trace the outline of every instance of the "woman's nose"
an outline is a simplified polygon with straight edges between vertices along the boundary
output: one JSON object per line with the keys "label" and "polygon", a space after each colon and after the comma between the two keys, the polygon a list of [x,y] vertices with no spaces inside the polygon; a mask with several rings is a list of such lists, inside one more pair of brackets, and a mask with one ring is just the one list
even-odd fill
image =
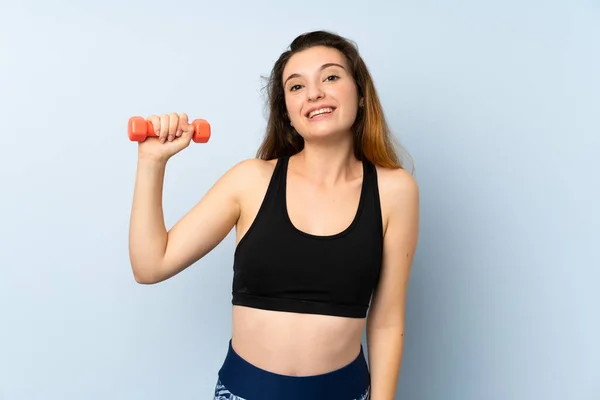
{"label": "woman's nose", "polygon": [[319,85],[312,85],[312,86],[308,88],[307,93],[308,99],[311,101],[315,101],[320,99],[324,97],[324,93],[322,89]]}

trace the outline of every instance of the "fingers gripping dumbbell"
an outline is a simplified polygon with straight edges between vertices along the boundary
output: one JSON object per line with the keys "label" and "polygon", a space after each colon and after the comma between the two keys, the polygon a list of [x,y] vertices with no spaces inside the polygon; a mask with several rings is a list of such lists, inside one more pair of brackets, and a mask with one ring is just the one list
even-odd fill
{"label": "fingers gripping dumbbell", "polygon": [[[148,137],[157,137],[151,122],[139,116],[134,116],[129,119],[128,128],[128,136],[131,141],[143,142]],[[211,129],[210,125],[206,120],[200,119],[196,119],[191,124],[194,128],[192,139],[196,143],[206,143],[210,139],[211,133]]]}

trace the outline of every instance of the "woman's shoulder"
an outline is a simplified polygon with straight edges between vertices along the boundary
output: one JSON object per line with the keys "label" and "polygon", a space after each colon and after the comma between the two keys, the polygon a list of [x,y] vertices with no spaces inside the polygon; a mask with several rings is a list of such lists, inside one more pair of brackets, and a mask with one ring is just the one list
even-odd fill
{"label": "woman's shoulder", "polygon": [[264,160],[256,158],[249,158],[240,161],[229,169],[223,176],[224,180],[237,191],[246,192],[247,189],[257,188],[262,186],[262,183],[269,181],[274,171],[278,159],[272,160]]}
{"label": "woman's shoulder", "polygon": [[229,171],[242,181],[260,179],[266,176],[270,176],[273,172],[277,162],[277,159],[270,160],[266,160],[255,158],[249,158],[241,161],[234,165]]}
{"label": "woman's shoulder", "polygon": [[386,227],[392,215],[401,216],[407,214],[418,213],[419,193],[419,188],[417,180],[411,173],[404,169],[400,168],[388,168],[376,166],[380,202],[385,222]]}
{"label": "woman's shoulder", "polygon": [[378,185],[381,192],[394,196],[402,193],[418,191],[418,183],[415,177],[405,169],[401,168],[389,168],[378,166],[376,166]]}

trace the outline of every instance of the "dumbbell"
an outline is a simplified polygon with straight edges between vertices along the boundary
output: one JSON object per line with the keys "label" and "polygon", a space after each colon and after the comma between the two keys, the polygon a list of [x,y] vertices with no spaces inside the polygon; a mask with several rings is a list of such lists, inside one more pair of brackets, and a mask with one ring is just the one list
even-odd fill
{"label": "dumbbell", "polygon": [[[139,116],[134,116],[129,119],[128,128],[128,135],[130,140],[133,141],[141,142],[145,141],[147,137],[155,137],[157,136],[154,130],[152,123],[144,118]],[[210,139],[211,133],[211,128],[209,123],[203,119],[196,119],[191,124],[194,128],[194,132],[191,140],[198,143],[206,143]]]}

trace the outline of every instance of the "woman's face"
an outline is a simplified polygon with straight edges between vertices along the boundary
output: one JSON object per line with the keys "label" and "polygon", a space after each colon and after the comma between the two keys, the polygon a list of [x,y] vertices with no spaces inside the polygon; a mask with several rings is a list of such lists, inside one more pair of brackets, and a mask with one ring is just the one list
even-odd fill
{"label": "woman's face", "polygon": [[344,55],[338,50],[322,46],[318,46],[300,52],[292,56],[283,71],[284,92],[287,111],[293,126],[300,135],[307,139],[319,138],[351,134],[351,128],[355,121],[359,103],[357,88],[351,75]]}

